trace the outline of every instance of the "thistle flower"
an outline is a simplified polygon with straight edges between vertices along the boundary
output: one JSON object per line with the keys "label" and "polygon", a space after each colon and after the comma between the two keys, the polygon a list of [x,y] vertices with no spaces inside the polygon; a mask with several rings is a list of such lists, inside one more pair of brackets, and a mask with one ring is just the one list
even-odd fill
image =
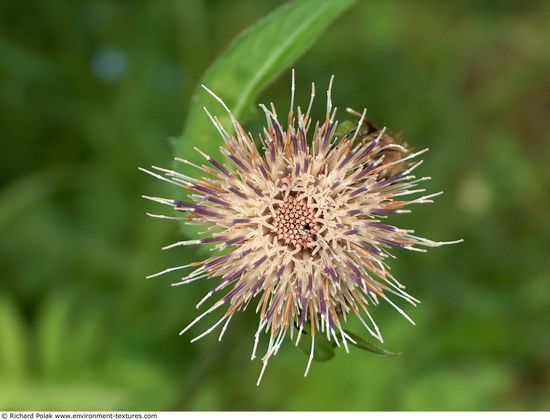
{"label": "thistle flower", "polygon": [[[256,307],[259,318],[251,359],[255,359],[262,330],[270,335],[258,384],[271,357],[277,353],[287,334],[297,345],[305,329],[311,340],[310,352],[304,376],[308,373],[315,351],[315,334],[323,334],[348,352],[348,344],[356,341],[342,329],[348,315],[353,313],[372,336],[382,342],[382,335],[368,308],[384,300],[414,325],[412,319],[389,297],[394,296],[414,305],[418,303],[392,275],[386,261],[392,249],[399,248],[415,251],[426,251],[421,247],[433,247],[456,242],[436,242],[414,235],[414,230],[402,229],[383,222],[388,215],[409,212],[405,207],[430,202],[440,192],[407,200],[408,195],[425,192],[417,185],[430,178],[416,178],[412,173],[423,161],[412,161],[429,149],[411,153],[400,144],[389,142],[385,129],[373,135],[373,129],[365,136],[359,135],[365,121],[366,109],[360,116],[357,129],[339,139],[334,136],[337,124],[331,98],[332,77],[327,92],[326,118],[313,126],[309,115],[315,94],[314,84],[306,113],[294,108],[294,72],[292,73],[291,103],[286,130],[279,121],[274,107],[260,106],[265,114],[267,125],[259,137],[263,151],[259,150],[250,134],[246,133],[223,101],[207,88],[203,86],[226,110],[232,122],[234,133],[227,132],[217,119],[204,109],[226,144],[221,150],[228,164],[221,163],[195,148],[209,164],[201,165],[177,158],[181,162],[201,170],[207,177],[194,179],[175,171],[157,167],[142,171],[190,191],[185,200],[143,196],[183,213],[186,223],[208,226],[208,237],[177,242],[163,248],[212,243],[221,254],[187,265],[167,269],[150,277],[181,269],[194,269],[175,285],[185,284],[204,278],[220,277],[218,284],[198,303],[197,308],[214,295],[219,295],[211,307],[194,319],[180,334],[185,333],[205,316],[222,307],[226,308],[219,321],[191,341],[204,337],[223,323],[220,341],[234,313],[244,309],[258,296]],[[149,214],[154,217],[171,218],[163,215]]]}

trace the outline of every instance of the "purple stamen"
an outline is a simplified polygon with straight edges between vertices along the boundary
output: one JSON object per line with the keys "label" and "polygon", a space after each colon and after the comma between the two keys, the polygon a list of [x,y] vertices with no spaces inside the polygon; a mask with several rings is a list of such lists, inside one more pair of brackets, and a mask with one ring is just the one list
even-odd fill
{"label": "purple stamen", "polygon": [[266,315],[265,319],[267,320],[271,319],[272,316],[276,309],[280,299],[281,295],[278,295],[275,299],[271,304]]}
{"label": "purple stamen", "polygon": [[321,313],[325,313],[326,309],[325,301],[324,296],[323,290],[321,289],[320,288],[319,295],[320,307],[320,311]]}
{"label": "purple stamen", "polygon": [[208,216],[216,218],[224,218],[224,215],[208,210],[207,210],[200,206],[196,205],[195,204],[193,211],[193,212],[201,215]]}
{"label": "purple stamen", "polygon": [[377,208],[371,210],[371,213],[391,214],[393,214],[397,212],[397,209],[391,209]]}
{"label": "purple stamen", "polygon": [[275,145],[271,144],[270,147],[270,159],[272,163],[275,163],[276,161],[276,152]]}
{"label": "purple stamen", "polygon": [[240,191],[233,187],[229,187],[231,188],[227,189],[236,195],[243,199],[247,199],[248,197],[248,196]]}
{"label": "purple stamen", "polygon": [[190,203],[179,200],[173,200],[173,205],[174,205],[176,209],[185,208],[192,208],[196,205],[194,203]]}
{"label": "purple stamen", "polygon": [[201,239],[201,243],[204,244],[216,242],[221,242],[226,240],[227,236],[223,235],[219,236],[214,236],[209,238]]}
{"label": "purple stamen", "polygon": [[278,123],[276,123],[274,127],[275,129],[276,136],[277,142],[280,147],[283,147],[283,145],[281,129]]}
{"label": "purple stamen", "polygon": [[245,282],[241,282],[240,284],[235,287],[232,291],[225,296],[224,295],[223,301],[226,303],[230,301],[245,285],[246,284]]}
{"label": "purple stamen", "polygon": [[251,222],[251,219],[249,218],[241,218],[239,219],[233,219],[233,224],[247,224]]}
{"label": "purple stamen", "polygon": [[397,231],[397,228],[393,226],[379,223],[375,222],[367,222],[366,224],[371,227],[377,228],[385,230],[394,232]]}
{"label": "purple stamen", "polygon": [[382,238],[379,238],[378,241],[389,246],[393,247],[402,248],[406,246],[405,244],[400,243],[390,240]]}
{"label": "purple stamen", "polygon": [[270,178],[265,167],[264,168],[264,164],[263,159],[261,163],[259,166],[260,172],[261,172],[264,179],[268,180]]}
{"label": "purple stamen", "polygon": [[232,177],[232,175],[220,164],[215,160],[211,158],[207,160],[219,170],[227,176],[230,177]]}
{"label": "purple stamen", "polygon": [[269,257],[265,256],[261,258],[254,263],[253,264],[252,266],[254,269],[261,265],[261,264]]}
{"label": "purple stamen", "polygon": [[206,197],[206,200],[220,205],[224,207],[225,207],[229,208],[230,206],[228,203],[218,198],[214,197]]}
{"label": "purple stamen", "polygon": [[239,236],[239,237],[232,239],[228,241],[226,241],[226,245],[229,246],[231,246],[235,244],[244,240],[245,238],[245,236]]}
{"label": "purple stamen", "polygon": [[370,244],[364,241],[362,241],[361,244],[362,247],[366,249],[370,252],[376,255],[380,256],[383,253],[376,248]]}
{"label": "purple stamen", "polygon": [[322,149],[323,151],[327,149],[334,125],[329,122],[327,127],[326,132],[322,145]]}
{"label": "purple stamen", "polygon": [[350,194],[351,197],[354,197],[364,192],[367,192],[368,190],[368,188],[366,187],[361,187]]}
{"label": "purple stamen", "polygon": [[192,187],[194,190],[202,192],[206,194],[212,195],[216,196],[217,194],[216,192],[210,189],[200,185],[196,184],[195,183]]}
{"label": "purple stamen", "polygon": [[230,257],[232,256],[232,253],[227,253],[227,254],[217,257],[205,263],[204,266],[207,270],[208,269],[221,263],[225,261]]}
{"label": "purple stamen", "polygon": [[354,155],[354,153],[353,152],[349,152],[348,154],[338,167],[337,170],[341,170],[350,160]]}
{"label": "purple stamen", "polygon": [[236,164],[245,172],[248,173],[249,171],[247,167],[235,156],[233,154],[229,154],[229,158]]}
{"label": "purple stamen", "polygon": [[354,176],[354,180],[356,180],[363,179],[366,175],[367,177],[368,173],[372,171],[375,167],[375,165],[368,165],[368,166],[361,170],[358,174]]}
{"label": "purple stamen", "polygon": [[375,185],[376,188],[380,188],[384,186],[388,185],[400,179],[402,176],[403,175],[399,174],[391,177],[378,182]]}
{"label": "purple stamen", "polygon": [[224,280],[228,282],[230,282],[238,278],[244,273],[247,268],[247,265],[239,270],[228,275],[223,277]]}
{"label": "purple stamen", "polygon": [[265,275],[262,275],[253,287],[251,291],[251,292],[253,296],[262,285],[265,280]]}
{"label": "purple stamen", "polygon": [[291,138],[293,150],[294,157],[295,156],[298,154],[298,145],[297,141],[296,136],[292,135]]}

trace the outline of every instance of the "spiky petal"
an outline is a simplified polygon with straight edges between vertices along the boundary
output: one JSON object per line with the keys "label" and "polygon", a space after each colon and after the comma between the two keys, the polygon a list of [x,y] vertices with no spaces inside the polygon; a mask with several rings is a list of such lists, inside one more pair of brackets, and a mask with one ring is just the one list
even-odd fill
{"label": "spiky petal", "polygon": [[206,88],[224,107],[231,117],[234,133],[230,135],[215,118],[208,114],[225,142],[222,152],[226,159],[222,163],[196,149],[209,164],[200,166],[179,158],[179,160],[203,171],[207,177],[193,179],[174,171],[155,167],[145,172],[189,191],[186,200],[144,197],[171,207],[184,214],[186,222],[209,227],[209,237],[177,242],[164,248],[202,244],[208,244],[223,253],[199,262],[162,271],[158,275],[178,269],[193,269],[176,284],[184,284],[204,278],[220,278],[198,306],[216,294],[220,296],[212,306],[187,326],[182,333],[188,330],[207,314],[223,307],[225,311],[216,324],[191,341],[201,338],[224,322],[220,339],[234,313],[245,308],[254,297],[259,296],[256,309],[259,314],[259,326],[255,335],[252,359],[256,357],[258,342],[263,330],[270,336],[258,384],[271,356],[275,355],[287,335],[293,336],[297,328],[296,345],[306,325],[311,337],[311,350],[306,370],[307,375],[314,352],[314,336],[320,333],[346,348],[350,339],[341,326],[351,312],[357,316],[370,334],[382,342],[382,335],[369,310],[369,306],[385,300],[411,322],[410,317],[389,298],[394,295],[413,305],[418,303],[391,274],[385,261],[394,247],[423,252],[423,247],[433,247],[455,242],[436,242],[414,235],[412,230],[400,229],[383,221],[388,215],[407,212],[406,207],[412,204],[429,203],[438,193],[407,200],[408,195],[426,191],[416,186],[427,178],[417,178],[410,173],[422,162],[411,162],[428,149],[411,154],[400,145],[392,145],[401,150],[402,158],[387,160],[381,148],[393,147],[386,141],[380,142],[385,130],[365,141],[358,138],[357,134],[365,116],[363,111],[356,132],[339,139],[335,137],[337,125],[331,99],[332,77],[327,94],[327,108],[324,120],[312,127],[309,112],[314,95],[314,85],[307,112],[290,110],[286,129],[279,121],[274,108],[262,107],[268,123],[260,136],[263,152],[259,151],[251,137],[243,129],[220,98]]}

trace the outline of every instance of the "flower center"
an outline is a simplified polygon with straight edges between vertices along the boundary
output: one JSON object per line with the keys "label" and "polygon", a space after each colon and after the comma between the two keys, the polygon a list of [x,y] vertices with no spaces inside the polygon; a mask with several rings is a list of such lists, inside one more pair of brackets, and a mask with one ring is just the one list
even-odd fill
{"label": "flower center", "polygon": [[275,215],[272,224],[274,227],[274,232],[278,239],[289,245],[296,247],[309,248],[313,247],[316,233],[320,230],[320,226],[314,222],[314,209],[308,206],[305,200],[298,200],[292,196],[288,196],[284,200],[275,210]]}

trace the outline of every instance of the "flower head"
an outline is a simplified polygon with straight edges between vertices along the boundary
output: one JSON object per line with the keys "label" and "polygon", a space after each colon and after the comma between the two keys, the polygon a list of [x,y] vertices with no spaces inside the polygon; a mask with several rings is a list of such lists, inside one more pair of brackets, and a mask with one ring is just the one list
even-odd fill
{"label": "flower head", "polygon": [[324,120],[313,125],[309,114],[314,96],[314,85],[308,108],[304,114],[299,107],[295,113],[293,94],[286,128],[279,122],[275,109],[260,105],[266,115],[267,125],[260,137],[262,152],[220,99],[209,91],[224,107],[231,118],[234,133],[228,133],[216,118],[207,113],[226,144],[221,148],[227,163],[219,162],[196,149],[209,164],[200,166],[178,158],[183,163],[200,168],[207,177],[194,179],[172,170],[153,167],[155,171],[143,171],[184,188],[190,192],[186,200],[146,197],[185,214],[186,222],[209,227],[209,236],[175,243],[165,248],[199,244],[212,244],[221,254],[186,266],[170,268],[149,277],[180,269],[194,269],[176,284],[183,284],[207,277],[220,277],[219,282],[198,305],[216,295],[213,305],[190,323],[181,333],[185,332],[206,315],[222,307],[226,309],[217,323],[192,341],[202,338],[223,323],[220,339],[233,315],[246,307],[256,296],[259,319],[252,354],[254,360],[262,330],[270,334],[259,382],[270,357],[276,354],[287,335],[297,344],[306,328],[311,338],[311,350],[306,369],[307,374],[314,354],[315,334],[324,334],[346,349],[353,338],[343,330],[343,324],[351,312],[357,316],[371,335],[382,341],[381,333],[368,308],[383,299],[411,322],[409,316],[389,298],[398,297],[415,306],[417,302],[392,275],[386,262],[393,247],[416,251],[453,242],[436,242],[414,235],[412,230],[398,228],[384,222],[388,215],[409,212],[405,208],[413,204],[430,203],[437,193],[412,199],[407,196],[426,191],[417,185],[428,178],[416,178],[411,172],[423,162],[411,163],[428,149],[412,153],[386,133],[373,128],[362,112],[356,129],[340,138],[335,137],[337,123],[331,100],[332,78],[327,93],[327,108]]}

